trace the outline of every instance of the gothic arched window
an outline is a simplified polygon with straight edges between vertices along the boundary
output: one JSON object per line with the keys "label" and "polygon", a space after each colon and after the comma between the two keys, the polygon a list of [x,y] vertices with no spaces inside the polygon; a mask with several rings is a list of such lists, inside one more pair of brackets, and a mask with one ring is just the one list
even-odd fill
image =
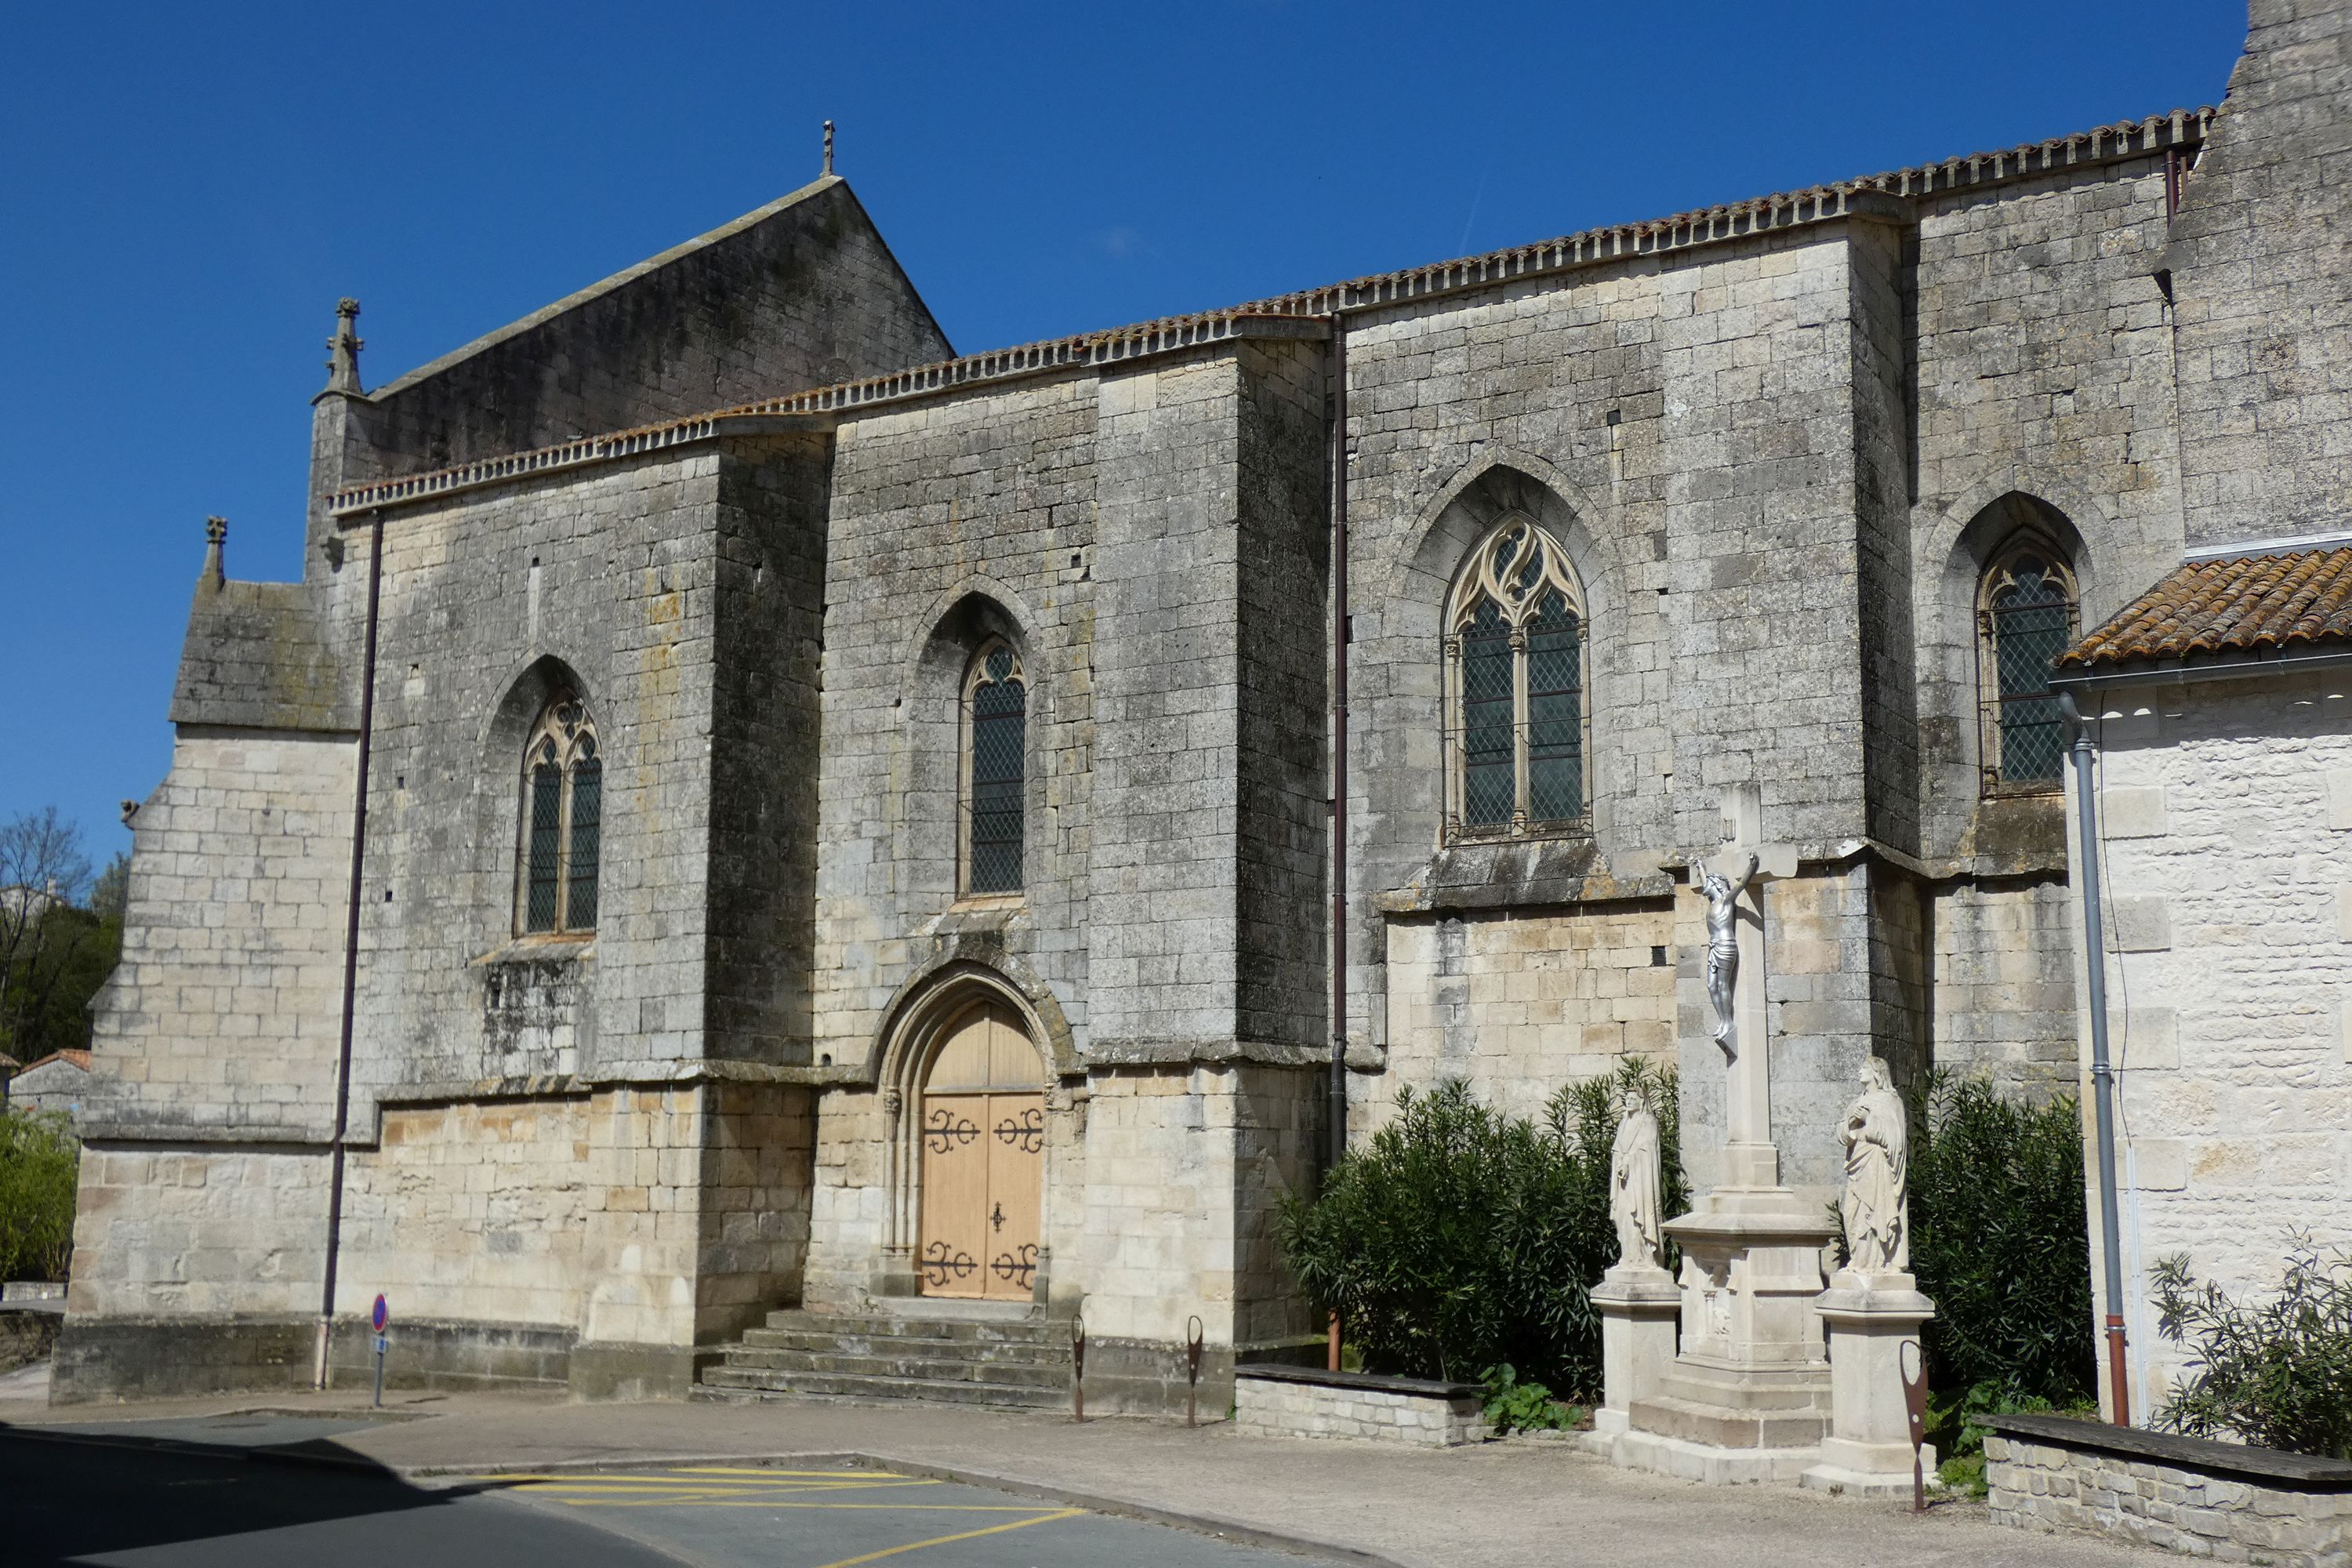
{"label": "gothic arched window", "polygon": [[1447,830],[1450,837],[1559,836],[1589,830],[1585,683],[1587,616],[1580,587],[1562,548],[1530,520],[1514,515],[1496,526],[1474,551],[1451,595],[1445,625],[1448,757]]}
{"label": "gothic arched window", "polygon": [[962,784],[962,892],[974,895],[1016,893],[1023,888],[1025,763],[1025,685],[1019,658],[1009,645],[993,639],[971,660],[963,688]]}
{"label": "gothic arched window", "polygon": [[524,749],[521,784],[522,849],[518,902],[520,929],[525,933],[590,932],[596,925],[601,812],[601,761],[593,722],[577,694],[561,690],[548,703],[532,726]]}
{"label": "gothic arched window", "polygon": [[2065,735],[2059,705],[2050,685],[2056,659],[2074,638],[2079,599],[2074,580],[2062,552],[2036,533],[2014,538],[1997,553],[1980,583],[1978,603],[1982,781],[1987,793],[2039,793],[2057,788],[2062,773]]}

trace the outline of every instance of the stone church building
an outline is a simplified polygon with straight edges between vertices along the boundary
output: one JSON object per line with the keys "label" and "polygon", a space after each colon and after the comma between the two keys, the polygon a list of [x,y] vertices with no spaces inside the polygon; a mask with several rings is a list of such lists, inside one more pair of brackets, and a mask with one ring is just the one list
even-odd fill
{"label": "stone church building", "polygon": [[[2054,660],[2197,550],[2327,533],[2347,516],[2347,132],[2342,14],[2264,0],[2226,104],[1119,329],[959,358],[845,180],[821,180],[372,391],[347,301],[314,411],[304,580],[246,583],[215,522],[171,699],[172,771],[137,812],[124,961],[100,1003],[60,1397],[308,1383],[326,1308],[333,1367],[355,1373],[377,1292],[394,1314],[394,1379],[677,1395],[695,1385],[986,1396],[983,1345],[1061,1346],[1083,1316],[1090,1405],[1181,1404],[1187,1321],[1202,1320],[1213,1384],[1319,1332],[1281,1264],[1274,1221],[1327,1158],[1335,1082],[1360,1138],[1406,1087],[1459,1076],[1515,1111],[1631,1054],[1683,1063],[1690,1173],[1705,1187],[1723,1112],[1690,861],[1716,845],[1724,791],[1760,784],[1766,835],[1801,856],[1767,902],[1775,1131],[1792,1184],[1826,1201],[1839,1176],[1832,1120],[1873,1053],[1906,1083],[1942,1065],[2037,1093],[2078,1083],[2078,960]],[[877,1370],[851,1343],[896,1332],[926,1348]],[[995,1393],[1058,1401],[1065,1371]]]}

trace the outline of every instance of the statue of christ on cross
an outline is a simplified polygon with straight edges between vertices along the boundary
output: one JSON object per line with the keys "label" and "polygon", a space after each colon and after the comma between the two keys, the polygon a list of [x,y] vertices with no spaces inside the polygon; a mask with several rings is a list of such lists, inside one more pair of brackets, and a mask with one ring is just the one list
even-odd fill
{"label": "statue of christ on cross", "polygon": [[1712,1036],[1728,1060],[1736,1060],[1738,1054],[1735,1040],[1736,984],[1739,965],[1738,920],[1738,900],[1758,871],[1759,856],[1748,852],[1735,880],[1717,871],[1703,868],[1701,889],[1708,903],[1706,923],[1707,934],[1706,977],[1708,994],[1718,1020]]}

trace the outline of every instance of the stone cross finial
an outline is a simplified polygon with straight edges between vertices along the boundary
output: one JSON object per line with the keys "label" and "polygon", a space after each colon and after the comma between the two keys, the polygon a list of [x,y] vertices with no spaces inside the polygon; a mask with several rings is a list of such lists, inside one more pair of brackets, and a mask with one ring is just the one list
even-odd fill
{"label": "stone cross finial", "polygon": [[361,310],[357,300],[346,297],[339,300],[337,308],[338,325],[335,336],[327,341],[331,356],[325,363],[331,373],[326,392],[362,396],[362,390],[358,369],[358,354],[364,345],[355,331],[355,321]]}
{"label": "stone cross finial", "polygon": [[201,579],[216,586],[225,581],[225,564],[224,549],[227,530],[226,520],[216,515],[207,517],[205,525],[206,551]]}
{"label": "stone cross finial", "polygon": [[831,120],[824,121],[823,135],[823,173],[826,177],[834,174],[835,124]]}

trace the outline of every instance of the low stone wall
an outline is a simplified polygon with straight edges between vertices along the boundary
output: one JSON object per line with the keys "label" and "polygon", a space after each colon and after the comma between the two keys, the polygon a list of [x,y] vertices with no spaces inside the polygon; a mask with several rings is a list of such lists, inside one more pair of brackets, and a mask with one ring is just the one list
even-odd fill
{"label": "low stone wall", "polygon": [[1489,1433],[1483,1415],[1483,1393],[1477,1385],[1271,1365],[1248,1365],[1234,1369],[1234,1426],[1240,1430],[1272,1436],[1364,1438],[1443,1447],[1486,1440]]}
{"label": "low stone wall", "polygon": [[2352,1464],[2232,1444],[2052,1416],[1981,1417],[1991,1431],[1985,1443],[1991,1517],[1998,1522],[2048,1531],[2077,1531],[2225,1562],[2263,1563],[2275,1568],[2339,1568],[2352,1552]]}

